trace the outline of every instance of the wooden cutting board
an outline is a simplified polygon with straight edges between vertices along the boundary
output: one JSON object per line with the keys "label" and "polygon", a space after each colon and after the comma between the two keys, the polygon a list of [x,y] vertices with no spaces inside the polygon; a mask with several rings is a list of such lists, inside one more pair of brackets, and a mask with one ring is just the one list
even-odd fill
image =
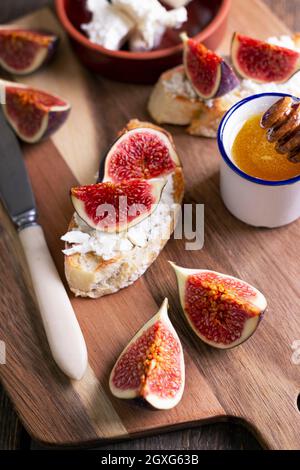
{"label": "wooden cutting board", "polygon": [[[180,127],[168,128],[173,132],[178,150],[182,158],[186,179],[186,202],[205,203],[205,245],[202,251],[184,251],[184,241],[170,241],[164,251],[143,277],[132,286],[118,293],[98,300],[71,299],[86,339],[89,355],[89,370],[81,382],[70,382],[57,368],[51,357],[34,298],[24,259],[14,230],[3,210],[0,215],[0,291],[1,297],[0,320],[0,339],[6,342],[7,358],[6,365],[0,367],[1,379],[29,433],[43,443],[59,445],[80,445],[96,443],[105,439],[119,439],[228,417],[241,420],[253,429],[265,446],[275,449],[300,449],[300,416],[297,406],[297,398],[300,391],[300,367],[291,362],[293,340],[300,339],[299,262],[299,236],[300,222],[275,230],[256,229],[239,222],[226,211],[220,198],[218,184],[219,157],[215,141],[187,136]],[[68,193],[77,180],[81,183],[93,182],[101,156],[118,132],[130,118],[150,119],[145,108],[151,88],[114,83],[89,75],[77,62],[55,17],[49,10],[42,10],[19,21],[21,25],[35,27],[46,27],[58,31],[63,38],[60,52],[51,66],[22,81],[46,89],[67,98],[74,107],[68,123],[49,141],[36,145],[24,147],[26,163],[31,177],[40,213],[40,220],[45,230],[50,249],[63,279],[62,242],[58,239],[66,230],[72,211]],[[257,332],[247,343],[231,351],[218,351],[204,345],[191,333],[182,316],[174,275],[167,263],[169,259],[188,267],[208,268],[241,277],[261,289],[269,300],[269,310]],[[108,390],[108,376],[115,360],[132,335],[156,312],[165,295],[170,299],[170,316],[182,340],[185,354],[187,383],[182,402],[172,411],[153,412],[113,398]],[[231,31],[237,30],[263,38],[290,32],[259,0],[237,0],[233,2],[228,34],[222,50],[228,50]]]}

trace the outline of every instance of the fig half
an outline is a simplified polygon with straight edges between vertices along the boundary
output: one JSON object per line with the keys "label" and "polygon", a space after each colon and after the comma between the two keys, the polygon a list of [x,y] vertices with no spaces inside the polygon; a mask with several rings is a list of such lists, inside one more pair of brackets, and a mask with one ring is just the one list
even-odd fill
{"label": "fig half", "polygon": [[258,290],[246,282],[234,277],[209,270],[189,269],[180,267],[170,262],[175,271],[177,278],[180,299],[182,308],[189,325],[200,339],[211,346],[222,349],[232,348],[246,341],[255,331],[267,307],[266,299]]}
{"label": "fig half", "polygon": [[181,35],[184,45],[184,49],[183,60],[186,74],[196,92],[201,99],[207,100],[215,97],[219,97],[228,93],[239,85],[239,80],[233,70],[225,61],[225,60],[214,52],[208,49],[202,44],[190,38],[184,33]]}
{"label": "fig half", "polygon": [[35,71],[51,59],[57,49],[59,41],[58,37],[53,33],[45,31],[38,31],[10,26],[0,26],[0,65],[5,70],[16,75],[24,75],[29,74]]}
{"label": "fig half", "polygon": [[108,153],[105,160],[105,172],[104,181],[120,182],[136,178],[147,179],[156,178],[167,175],[173,172],[177,166],[180,166],[180,161],[170,137],[168,133],[153,127],[141,127],[127,131],[121,135],[111,148]]}
{"label": "fig half", "polygon": [[300,70],[300,53],[291,49],[275,45],[240,34],[236,32],[233,36],[231,48],[231,56],[233,65],[236,70],[242,77],[253,80],[258,83],[283,83],[289,80],[294,74]]}
{"label": "fig half", "polygon": [[165,179],[154,179],[150,181],[137,179],[120,183],[104,182],[86,186],[76,187],[71,189],[71,198],[75,210],[81,219],[85,221],[89,226],[99,231],[112,232],[119,232],[127,230],[151,215],[156,208],[160,200],[162,191],[166,183]]}
{"label": "fig half", "polygon": [[70,104],[58,97],[46,92],[11,82],[0,80],[0,88],[4,91],[5,101],[2,105],[4,113],[8,121],[22,141],[30,143],[35,143],[50,136],[59,129],[66,120],[71,109]]}
{"label": "fig half", "polygon": [[179,338],[168,316],[168,299],[165,299],[159,311],[134,337],[119,357],[110,375],[109,386],[112,394],[121,399],[133,399],[140,398],[156,409],[170,409],[176,406],[182,398],[185,382],[185,369],[183,351]]}

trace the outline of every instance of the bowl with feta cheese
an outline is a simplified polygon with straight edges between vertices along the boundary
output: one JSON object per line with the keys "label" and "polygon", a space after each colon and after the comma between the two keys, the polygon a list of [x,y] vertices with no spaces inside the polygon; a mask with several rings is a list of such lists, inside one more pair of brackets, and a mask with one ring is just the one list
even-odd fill
{"label": "bowl with feta cheese", "polygon": [[70,39],[75,52],[82,63],[92,71],[114,80],[126,82],[151,84],[155,82],[163,71],[179,64],[182,60],[182,42],[179,35],[184,31],[191,37],[203,42],[210,48],[215,49],[224,37],[231,0],[89,0],[56,0],[56,10],[59,18]]}

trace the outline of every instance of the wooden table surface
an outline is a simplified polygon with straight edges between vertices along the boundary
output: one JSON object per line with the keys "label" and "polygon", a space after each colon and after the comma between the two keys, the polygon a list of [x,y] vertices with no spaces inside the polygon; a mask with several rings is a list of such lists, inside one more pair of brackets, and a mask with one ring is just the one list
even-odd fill
{"label": "wooden table surface", "polygon": [[[259,445],[254,438],[248,431],[238,424],[228,423],[216,423],[182,431],[174,432],[112,445],[103,447],[103,449],[155,449],[159,450],[170,449],[260,449]],[[40,447],[32,441],[16,415],[11,404],[0,384],[0,449],[36,449]],[[1,0],[0,7],[0,23],[4,23],[29,12],[32,10],[52,3],[52,0]],[[263,0],[293,30],[300,31],[300,17],[299,0]]]}

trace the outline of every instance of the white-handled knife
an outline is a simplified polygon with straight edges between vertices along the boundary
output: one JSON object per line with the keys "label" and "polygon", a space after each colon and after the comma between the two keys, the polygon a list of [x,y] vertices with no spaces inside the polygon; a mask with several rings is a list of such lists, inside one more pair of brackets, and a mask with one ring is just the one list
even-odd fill
{"label": "white-handled knife", "polygon": [[87,367],[87,348],[81,330],[69,299],[50,254],[47,246],[42,228],[37,224],[37,212],[33,194],[23,159],[19,143],[14,133],[6,121],[1,109],[0,111],[0,197],[19,233],[20,240],[25,253],[48,342],[54,359],[61,370],[70,378],[80,380],[83,376]]}

